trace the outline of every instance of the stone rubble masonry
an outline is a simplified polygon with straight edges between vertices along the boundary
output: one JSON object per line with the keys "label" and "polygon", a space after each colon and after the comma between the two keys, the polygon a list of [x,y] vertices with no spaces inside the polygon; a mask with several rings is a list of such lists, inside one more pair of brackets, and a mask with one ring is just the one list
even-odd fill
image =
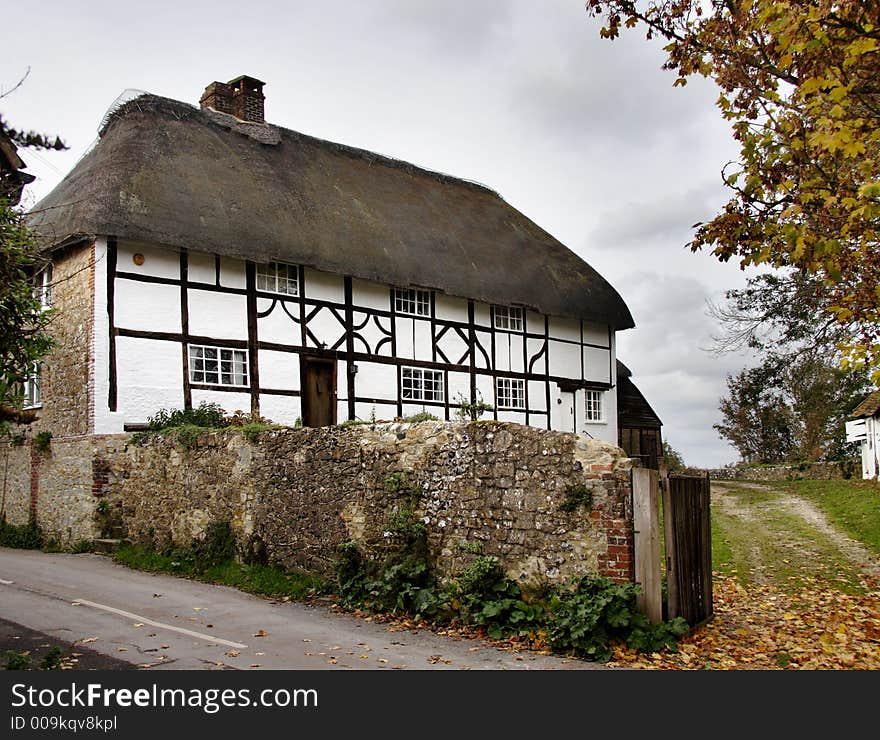
{"label": "stone rubble masonry", "polygon": [[[331,575],[337,546],[353,540],[368,554],[379,556],[390,546],[389,517],[407,507],[427,525],[431,561],[441,576],[455,576],[479,554],[498,556],[508,574],[527,586],[539,587],[595,571],[620,582],[633,580],[633,543],[630,474],[632,462],[619,447],[585,437],[492,421],[488,422],[432,422],[264,431],[256,443],[248,442],[240,431],[204,432],[194,450],[183,447],[173,434],[133,442],[130,435],[85,436],[54,441],[40,460],[38,520],[45,531],[67,544],[99,536],[97,501],[107,500],[111,521],[133,540],[186,544],[203,535],[211,521],[229,521],[242,546],[259,538],[270,560],[289,566]],[[10,520],[21,520],[28,508],[19,504],[30,458],[29,447],[6,447],[9,463],[5,479]],[[593,502],[568,513],[560,508],[572,487],[588,488]],[[389,478],[403,482],[396,491]]]}
{"label": "stone rubble masonry", "polygon": [[51,289],[51,305],[55,313],[49,329],[56,344],[42,363],[41,386],[43,405],[37,420],[31,426],[30,435],[40,431],[52,431],[54,441],[66,437],[76,437],[90,433],[94,399],[93,387],[94,380],[92,348],[95,249],[93,243],[83,243],[53,255],[53,279]]}
{"label": "stone rubble masonry", "polygon": [[739,465],[730,466],[725,468],[709,470],[709,477],[713,480],[739,480],[763,482],[794,480],[837,480],[861,477],[861,461],[857,458],[839,461],[819,462],[810,462],[759,466]]}

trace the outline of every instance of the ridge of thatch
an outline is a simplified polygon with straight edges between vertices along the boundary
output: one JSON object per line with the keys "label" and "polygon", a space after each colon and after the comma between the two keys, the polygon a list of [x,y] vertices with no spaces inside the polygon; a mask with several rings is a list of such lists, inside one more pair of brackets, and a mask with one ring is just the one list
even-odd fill
{"label": "ridge of thatch", "polygon": [[28,221],[49,249],[98,234],[262,262],[282,261],[386,284],[430,288],[463,298],[498,304],[519,304],[543,313],[584,319],[624,329],[634,326],[629,310],[615,289],[582,259],[486,187],[364,150],[338,144],[272,125],[241,122],[231,116],[146,93],[111,112],[104,121],[99,141],[31,214]]}

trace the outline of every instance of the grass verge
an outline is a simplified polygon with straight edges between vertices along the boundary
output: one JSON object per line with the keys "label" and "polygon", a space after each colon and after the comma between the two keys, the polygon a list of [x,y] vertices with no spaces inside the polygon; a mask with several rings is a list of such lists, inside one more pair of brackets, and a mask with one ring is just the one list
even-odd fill
{"label": "grass verge", "polygon": [[854,480],[801,480],[781,483],[784,489],[813,503],[825,513],[832,522],[849,536],[862,543],[876,554],[880,555],[880,484],[874,481]]}
{"label": "grass verge", "polygon": [[141,545],[127,544],[120,547],[114,554],[114,560],[128,567],[153,572],[161,572],[211,583],[230,586],[251,593],[280,599],[297,601],[328,592],[330,587],[326,580],[314,574],[284,570],[274,565],[248,564],[230,560],[205,566],[199,564],[190,551],[185,549],[172,549],[161,551]]}

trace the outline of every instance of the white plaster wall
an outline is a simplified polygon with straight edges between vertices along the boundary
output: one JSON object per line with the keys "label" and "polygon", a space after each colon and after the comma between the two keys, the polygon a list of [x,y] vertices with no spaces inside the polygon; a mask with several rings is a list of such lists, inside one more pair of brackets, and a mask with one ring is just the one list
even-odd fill
{"label": "white plaster wall", "polygon": [[516,411],[498,411],[498,419],[499,421],[525,424],[525,413]]}
{"label": "white plaster wall", "polygon": [[450,296],[440,293],[435,293],[435,316],[439,319],[464,323],[468,323],[468,303],[466,300]]}
{"label": "white plaster wall", "polygon": [[[117,270],[136,274],[174,279],[180,279],[180,258],[179,253],[173,250],[136,242],[120,241],[117,245]],[[144,256],[144,261],[142,265],[136,265],[133,260],[134,255],[138,253]]]}
{"label": "white plaster wall", "polygon": [[371,419],[374,409],[377,421],[391,421],[397,416],[396,403],[388,403],[384,404],[380,403],[357,403],[355,408],[356,414],[356,418],[367,422]]}
{"label": "white plaster wall", "polygon": [[115,323],[117,328],[145,331],[176,333],[181,333],[180,288],[176,286],[140,282],[118,278],[115,282]]}
{"label": "white plaster wall", "polygon": [[215,255],[198,252],[188,252],[188,265],[187,274],[189,282],[195,282],[204,283],[212,285],[216,285],[216,262]]}
{"label": "white plaster wall", "polygon": [[578,433],[587,433],[592,438],[604,440],[616,445],[618,443],[617,436],[617,413],[616,392],[614,388],[603,393],[603,404],[606,422],[602,423],[586,423],[586,393],[582,390],[577,392]]}
{"label": "white plaster wall", "polygon": [[423,361],[433,361],[433,355],[431,331],[431,325],[430,321],[422,320],[414,320],[414,358]]}
{"label": "white plaster wall", "polygon": [[580,322],[574,319],[557,317],[551,316],[549,320],[549,333],[551,338],[564,339],[572,341],[580,342]]}
{"label": "white plaster wall", "polygon": [[[474,332],[476,339],[483,348],[490,361],[491,361],[491,333],[478,330]],[[482,369],[489,369],[485,355],[476,347],[474,348],[475,362],[475,367]]]}
{"label": "white plaster wall", "polygon": [[[345,337],[345,327],[329,308],[321,308],[308,323],[308,328],[318,341],[318,347],[323,345],[327,348],[331,348],[341,339]],[[314,305],[306,304],[306,316],[314,310]],[[308,338],[309,345],[314,346],[314,341]],[[345,346],[344,342],[338,348],[344,350]],[[344,320],[344,314],[340,309],[340,314]]]}
{"label": "white plaster wall", "polygon": [[474,305],[474,320],[476,325],[488,327],[491,326],[490,317],[490,308],[488,304],[476,303]]}
{"label": "white plaster wall", "polygon": [[246,392],[232,392],[216,391],[193,388],[191,392],[192,394],[192,402],[194,407],[199,406],[202,402],[219,404],[227,414],[231,414],[237,411],[241,411],[245,414],[249,414],[251,409],[251,403],[250,394]]}
{"label": "white plaster wall", "polygon": [[390,287],[374,283],[361,280],[353,279],[352,284],[353,305],[379,310],[388,311],[390,307]]}
{"label": "white plaster wall", "polygon": [[[538,381],[528,381],[528,386],[529,406],[530,410],[543,411],[547,411],[546,396],[546,386],[544,382]],[[545,420],[541,419],[538,423],[539,425],[546,426]]]}
{"label": "white plaster wall", "polygon": [[246,287],[246,271],[244,261],[225,257],[221,257],[220,272],[220,282],[221,286],[242,289]]}
{"label": "white plaster wall", "polygon": [[608,347],[609,341],[608,326],[597,324],[589,322],[583,322],[584,337],[583,342],[590,344],[594,344],[603,347]]}
{"label": "white plaster wall", "polygon": [[611,375],[614,364],[608,350],[599,349],[591,347],[584,347],[584,375],[585,379],[590,381],[608,383],[613,382]]}
{"label": "white plaster wall", "polygon": [[245,296],[236,294],[220,293],[197,289],[188,289],[188,300],[189,334],[224,339],[247,340],[247,302]]}
{"label": "white plaster wall", "polygon": [[[494,382],[491,376],[476,375],[476,388],[478,394],[477,401],[481,397],[483,402],[494,406]],[[493,418],[492,412],[488,412],[480,418]],[[469,400],[469,390],[464,393],[465,398]],[[455,404],[457,400],[451,396],[450,403]]]}
{"label": "white plaster wall", "polygon": [[180,343],[174,342],[126,337],[117,337],[117,392],[118,408],[126,423],[143,423],[160,408],[183,408],[182,353]]}
{"label": "white plaster wall", "polygon": [[[464,355],[467,352],[468,346],[454,330],[448,330],[438,342],[438,349],[448,358],[451,363],[457,363]],[[465,358],[465,364],[467,364],[467,358]]]}
{"label": "white plaster wall", "polygon": [[549,353],[549,373],[554,376],[579,379],[581,375],[580,352],[579,345],[550,340],[548,349]]}
{"label": "white plaster wall", "polygon": [[[344,304],[344,281],[343,277],[311,269],[304,268],[304,290],[301,289],[301,293],[308,298]],[[384,306],[387,310],[388,303]]]}
{"label": "white plaster wall", "polygon": [[[257,327],[259,341],[282,344],[299,347],[302,343],[300,325],[294,322],[292,318],[286,313],[281,301],[275,301],[271,313],[262,318],[258,318]],[[257,298],[257,313],[268,311],[274,302],[268,299]],[[299,304],[287,303],[287,309],[294,316],[299,317]]]}
{"label": "white plaster wall", "polygon": [[261,349],[258,356],[260,387],[277,390],[300,390],[300,368],[299,355],[293,353],[279,352]]}
{"label": "white plaster wall", "polygon": [[448,397],[450,402],[451,410],[453,416],[456,405],[456,399],[461,396],[466,399],[470,399],[470,377],[468,373],[454,372],[448,373]]}
{"label": "white plaster wall", "polygon": [[526,328],[529,333],[544,334],[544,315],[531,311],[526,311],[525,314]]}
{"label": "white plaster wall", "polygon": [[415,355],[414,337],[415,335],[415,320],[410,318],[404,318],[396,317],[395,324],[397,356],[404,359],[414,359]]}
{"label": "white plaster wall", "polygon": [[94,397],[93,414],[91,425],[94,434],[114,434],[123,432],[124,416],[121,412],[110,412],[108,404],[109,382],[109,318],[107,310],[107,238],[100,237],[95,240],[94,253],[94,283],[95,289],[93,305],[93,327],[91,353],[93,360],[91,368]]}
{"label": "white plaster wall", "polygon": [[265,418],[275,423],[290,426],[294,426],[296,422],[297,418],[301,418],[301,398],[293,396],[282,396],[266,394],[260,394],[260,415]]}
{"label": "white plaster wall", "polygon": [[[387,356],[391,356],[391,341],[386,342],[377,354],[376,348],[388,335],[381,331],[380,326],[390,331],[391,320],[379,317],[379,327],[371,316],[365,325],[357,332],[369,346],[365,347],[362,341],[355,336],[354,346],[355,352],[362,352]],[[353,321],[355,326],[362,324],[368,315],[355,311],[353,315]]]}
{"label": "white plaster wall", "polygon": [[355,388],[356,396],[368,398],[387,399],[396,403],[397,395],[397,369],[393,366],[367,362],[356,362],[358,371],[355,377]]}

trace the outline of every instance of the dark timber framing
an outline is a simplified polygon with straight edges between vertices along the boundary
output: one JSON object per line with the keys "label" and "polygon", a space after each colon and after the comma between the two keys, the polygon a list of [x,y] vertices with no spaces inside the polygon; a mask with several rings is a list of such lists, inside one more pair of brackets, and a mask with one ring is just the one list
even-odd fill
{"label": "dark timber framing", "polygon": [[[180,250],[180,279],[117,271],[117,240],[109,238],[107,256],[107,304],[110,326],[108,406],[115,412],[117,404],[116,336],[180,342],[182,355],[184,406],[192,407],[192,389],[251,394],[251,412],[259,415],[261,395],[301,397],[301,390],[261,387],[259,373],[259,351],[264,350],[331,359],[346,364],[347,418],[355,420],[357,403],[395,407],[398,417],[403,411],[400,367],[409,366],[443,371],[444,401],[419,401],[411,404],[441,409],[446,420],[456,402],[450,398],[449,377],[451,372],[469,375],[471,403],[477,401],[477,376],[489,377],[492,381],[493,417],[498,418],[497,377],[523,379],[525,396],[525,409],[501,409],[523,414],[526,424],[543,415],[548,429],[552,428],[552,383],[568,389],[611,390],[614,374],[609,374],[609,382],[587,381],[583,349],[590,347],[609,351],[609,372],[613,371],[613,332],[609,326],[607,345],[584,342],[584,323],[580,321],[580,341],[554,337],[551,341],[579,346],[580,378],[575,379],[550,375],[550,317],[543,314],[543,332],[529,331],[528,310],[522,307],[522,331],[495,330],[495,306],[488,305],[489,325],[477,324],[475,302],[467,300],[467,322],[437,318],[435,293],[431,290],[430,315],[421,317],[397,313],[393,287],[388,285],[389,309],[385,310],[354,304],[352,277],[343,275],[343,303],[308,297],[305,268],[298,265],[298,295],[283,295],[256,290],[256,262],[245,261],[246,288],[221,286],[220,258],[215,256],[215,283],[189,281],[187,249]],[[136,330],[116,327],[114,305],[117,280],[180,286],[181,333]],[[247,340],[234,340],[189,334],[189,289],[246,296],[247,311]],[[189,343],[248,350],[249,386],[193,385],[190,380],[188,351]],[[357,396],[355,376],[358,361],[396,367],[396,393],[394,399]],[[430,361],[398,357],[398,318],[422,322],[430,333]],[[281,309],[294,324],[299,324],[299,346],[259,340],[259,319]],[[499,336],[521,336],[523,371],[496,370]],[[340,324],[341,338],[329,350],[309,329],[309,321],[326,308]],[[454,332],[468,346],[461,358],[447,357],[438,343],[449,332]],[[529,382],[542,382],[545,388],[545,410],[530,408]],[[361,332],[371,321],[383,336],[372,348]],[[273,301],[262,313],[257,310],[257,299]],[[479,339],[478,331],[489,335],[489,353]],[[483,354],[487,367],[478,367],[477,351]],[[539,340],[539,348],[530,353],[529,340]],[[391,356],[377,354],[389,342]],[[355,313],[365,317],[355,327]],[[382,324],[382,320],[390,321],[387,330]],[[358,351],[355,341],[367,351]]]}
{"label": "dark timber framing", "polygon": [[117,240],[111,236],[107,242],[107,279],[106,294],[109,332],[108,355],[108,371],[109,377],[108,400],[108,410],[116,413],[118,404],[117,393],[117,367],[115,321],[115,280],[117,265]]}

